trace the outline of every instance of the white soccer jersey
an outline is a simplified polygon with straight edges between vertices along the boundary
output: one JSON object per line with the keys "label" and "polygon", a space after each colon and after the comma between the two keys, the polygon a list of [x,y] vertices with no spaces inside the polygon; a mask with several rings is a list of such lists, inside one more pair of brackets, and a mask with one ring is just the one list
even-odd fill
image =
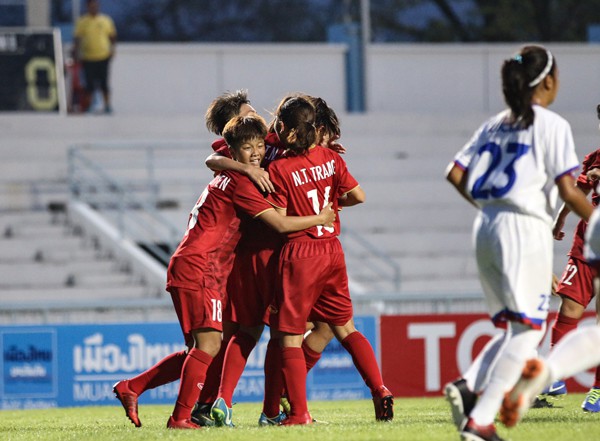
{"label": "white soccer jersey", "polygon": [[569,123],[559,115],[541,106],[533,106],[535,115],[534,122],[528,129],[516,130],[507,123],[510,111],[506,110],[489,119],[477,130],[472,138],[455,157],[455,164],[468,171],[467,191],[485,212],[486,207],[494,209],[507,209],[538,217],[551,225],[557,198],[556,179],[578,168],[579,164],[575,151],[573,137]]}

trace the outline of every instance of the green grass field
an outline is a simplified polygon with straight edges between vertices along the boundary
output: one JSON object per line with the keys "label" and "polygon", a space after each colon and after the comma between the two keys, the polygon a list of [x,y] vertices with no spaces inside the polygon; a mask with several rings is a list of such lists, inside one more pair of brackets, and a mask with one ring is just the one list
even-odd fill
{"label": "green grass field", "polygon": [[[449,408],[443,398],[404,399],[397,398],[395,408],[395,420],[390,423],[378,423],[374,421],[371,401],[310,402],[310,409],[314,418],[323,422],[308,426],[258,428],[257,423],[261,404],[255,403],[233,405],[235,429],[219,428],[204,429],[200,432],[167,430],[165,425],[173,406],[148,405],[140,407],[140,417],[143,423],[143,428],[136,428],[127,420],[121,407],[114,406],[12,411],[0,411],[0,439],[4,441],[55,440],[102,440],[137,441],[195,439],[234,441],[249,440],[272,441],[338,440],[342,441],[369,440],[405,440],[415,441],[458,440],[459,436],[451,422]],[[590,441],[600,439],[600,414],[586,414],[579,407],[585,395],[570,394],[565,398],[555,403],[555,408],[531,410],[521,424],[516,428],[509,430],[499,425],[499,435],[508,440],[519,441]]]}

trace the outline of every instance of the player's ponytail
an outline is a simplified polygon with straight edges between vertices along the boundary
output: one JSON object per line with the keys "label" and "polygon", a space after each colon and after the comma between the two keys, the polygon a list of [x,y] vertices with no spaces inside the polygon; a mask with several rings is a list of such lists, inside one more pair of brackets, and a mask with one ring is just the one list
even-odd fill
{"label": "player's ponytail", "polygon": [[290,98],[281,104],[275,116],[274,127],[285,147],[295,153],[299,154],[303,153],[316,142],[315,109],[313,105],[303,97],[296,96]]}
{"label": "player's ponytail", "polygon": [[514,123],[526,128],[534,122],[534,113],[532,107],[532,98],[536,88],[548,74],[554,76],[556,63],[551,53],[542,46],[531,45],[523,47],[519,53],[512,58],[504,61],[501,72],[502,76],[502,85],[505,101],[511,110]]}

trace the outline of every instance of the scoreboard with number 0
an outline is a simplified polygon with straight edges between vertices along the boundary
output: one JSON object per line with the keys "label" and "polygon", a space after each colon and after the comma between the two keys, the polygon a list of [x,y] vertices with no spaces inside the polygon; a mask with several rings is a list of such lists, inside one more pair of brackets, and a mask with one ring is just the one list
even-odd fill
{"label": "scoreboard with number 0", "polygon": [[0,112],[12,111],[17,112],[66,112],[65,83],[63,71],[63,63],[61,39],[59,29],[0,28]]}

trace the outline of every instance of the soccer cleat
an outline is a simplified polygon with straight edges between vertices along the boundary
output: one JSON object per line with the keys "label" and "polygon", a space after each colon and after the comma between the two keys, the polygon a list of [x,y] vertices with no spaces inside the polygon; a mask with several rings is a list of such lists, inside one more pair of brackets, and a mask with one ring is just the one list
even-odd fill
{"label": "soccer cleat", "polygon": [[446,384],[444,388],[444,394],[451,407],[453,421],[458,430],[462,429],[466,423],[470,413],[474,407],[477,400],[477,394],[469,390],[466,383],[466,380],[461,378],[453,382]]}
{"label": "soccer cleat", "polygon": [[113,384],[113,391],[125,410],[127,416],[136,427],[141,427],[142,424],[138,415],[138,395],[129,388],[129,380],[123,380]]}
{"label": "soccer cleat", "polygon": [[567,394],[567,390],[565,382],[561,380],[555,382],[551,385],[545,388],[540,394],[541,395],[547,396],[551,398],[562,398]]}
{"label": "soccer cleat", "polygon": [[167,428],[172,429],[199,429],[202,428],[191,421],[192,420],[187,419],[177,420],[173,419],[173,416],[171,415],[167,423]]}
{"label": "soccer cleat", "polygon": [[307,411],[304,415],[290,415],[285,418],[279,425],[283,426],[300,425],[304,425],[311,424],[315,422],[311,416]]}
{"label": "soccer cleat", "polygon": [[531,408],[553,408],[554,404],[547,400],[545,397],[537,396],[534,400],[533,404],[532,404]]}
{"label": "soccer cleat", "polygon": [[374,407],[375,413],[375,417],[377,421],[391,421],[394,415],[393,410],[394,401],[392,393],[384,386],[382,386],[372,394],[373,398]]}
{"label": "soccer cleat", "polygon": [[194,407],[191,413],[191,421],[198,425],[202,427],[211,427],[215,425],[215,423],[211,416],[211,403],[206,403],[202,404],[197,402]]}
{"label": "soccer cleat", "polygon": [[272,426],[280,425],[287,417],[287,416],[284,412],[280,412],[278,415],[272,418],[267,417],[265,413],[263,412],[260,416],[258,421],[258,425],[261,427]]}
{"label": "soccer cleat", "polygon": [[215,426],[220,427],[234,427],[234,424],[232,422],[232,409],[228,407],[226,403],[223,398],[217,398],[211,408],[211,415],[215,422]]}
{"label": "soccer cleat", "polygon": [[584,411],[589,412],[595,413],[600,412],[600,388],[596,387],[592,387],[588,393],[584,401],[581,406]]}
{"label": "soccer cleat", "polygon": [[534,402],[536,397],[550,381],[550,371],[542,360],[538,359],[532,359],[527,361],[522,373],[521,377],[511,391],[505,395],[500,412],[500,419],[505,426],[512,427],[516,425],[521,419]]}
{"label": "soccer cleat", "polygon": [[466,423],[460,434],[462,441],[505,441],[499,437],[496,431],[494,424],[491,424],[484,426],[477,425],[470,417]]}

